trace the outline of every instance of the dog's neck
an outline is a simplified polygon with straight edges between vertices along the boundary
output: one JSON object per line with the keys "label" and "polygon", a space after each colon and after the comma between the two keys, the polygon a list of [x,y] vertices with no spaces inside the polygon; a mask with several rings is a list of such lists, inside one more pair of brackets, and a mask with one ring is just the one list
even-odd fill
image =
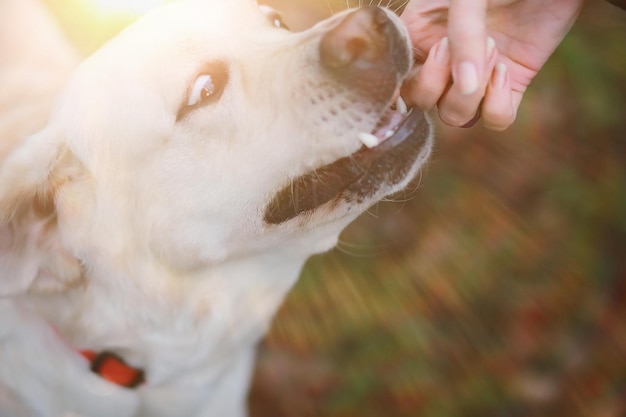
{"label": "dog's neck", "polygon": [[241,352],[252,349],[267,330],[272,318],[289,290],[295,282],[304,263],[311,253],[295,250],[293,245],[286,245],[278,249],[225,261],[199,272],[185,276],[109,276],[118,272],[99,267],[89,275],[84,285],[56,295],[31,295],[41,312],[76,349],[118,352],[127,362],[146,370],[148,381],[155,383],[167,381],[181,373],[180,364],[193,371],[182,378],[193,377],[205,373],[207,380],[215,376],[208,369],[227,363]]}

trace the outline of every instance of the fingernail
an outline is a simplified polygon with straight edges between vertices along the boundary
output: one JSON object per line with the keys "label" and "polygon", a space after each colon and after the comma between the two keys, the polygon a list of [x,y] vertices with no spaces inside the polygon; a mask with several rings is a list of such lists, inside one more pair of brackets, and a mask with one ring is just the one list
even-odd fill
{"label": "fingernail", "polygon": [[479,82],[478,77],[476,66],[472,62],[466,61],[459,64],[457,68],[456,75],[454,78],[458,83],[461,93],[465,95],[470,95],[474,93],[478,90],[479,86]]}
{"label": "fingernail", "polygon": [[507,72],[507,68],[505,64],[500,62],[501,63],[496,64],[494,71],[493,79],[493,83],[496,88],[500,89],[504,87],[506,80]]}
{"label": "fingernail", "polygon": [[442,66],[448,66],[449,57],[448,44],[449,42],[447,37],[444,37],[440,42],[435,52],[435,59],[438,64]]}
{"label": "fingernail", "polygon": [[487,37],[487,57],[489,58],[492,54],[494,50],[496,45],[495,40],[491,37]]}

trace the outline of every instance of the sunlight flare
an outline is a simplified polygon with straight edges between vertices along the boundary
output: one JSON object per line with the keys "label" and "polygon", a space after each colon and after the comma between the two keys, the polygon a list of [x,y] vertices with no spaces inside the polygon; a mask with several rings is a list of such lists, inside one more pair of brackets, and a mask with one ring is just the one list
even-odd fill
{"label": "sunlight flare", "polygon": [[96,8],[104,12],[142,14],[153,8],[162,2],[162,0],[90,0]]}

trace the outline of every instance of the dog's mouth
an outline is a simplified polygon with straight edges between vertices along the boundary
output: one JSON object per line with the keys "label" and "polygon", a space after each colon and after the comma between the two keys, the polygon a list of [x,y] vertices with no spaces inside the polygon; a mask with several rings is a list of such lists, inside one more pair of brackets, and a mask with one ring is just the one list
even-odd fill
{"label": "dog's mouth", "polygon": [[279,224],[301,215],[311,213],[320,206],[333,202],[337,204],[342,201],[361,203],[376,195],[383,187],[390,188],[400,183],[409,175],[430,135],[430,126],[423,112],[414,108],[408,109],[399,96],[396,104],[384,111],[372,133],[361,133],[357,136],[364,145],[353,154],[321,167],[294,179],[274,196],[265,210],[264,219],[268,224]]}

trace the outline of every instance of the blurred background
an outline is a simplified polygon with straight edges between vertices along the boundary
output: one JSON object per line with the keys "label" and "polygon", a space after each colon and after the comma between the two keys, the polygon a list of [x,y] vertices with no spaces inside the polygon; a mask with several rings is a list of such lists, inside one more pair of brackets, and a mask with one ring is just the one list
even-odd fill
{"label": "blurred background", "polygon": [[[252,417],[455,417],[626,416],[626,47],[626,13],[605,2],[590,0],[575,27],[530,87],[515,124],[503,133],[489,132],[478,126],[471,129],[438,128],[436,149],[430,163],[408,190],[371,209],[344,232],[338,249],[312,259],[278,315],[266,340],[262,344],[251,396]],[[150,1],[76,0],[46,0],[70,38],[85,55],[150,6]],[[286,23],[297,30],[346,7],[346,0],[267,0],[284,11]]]}

